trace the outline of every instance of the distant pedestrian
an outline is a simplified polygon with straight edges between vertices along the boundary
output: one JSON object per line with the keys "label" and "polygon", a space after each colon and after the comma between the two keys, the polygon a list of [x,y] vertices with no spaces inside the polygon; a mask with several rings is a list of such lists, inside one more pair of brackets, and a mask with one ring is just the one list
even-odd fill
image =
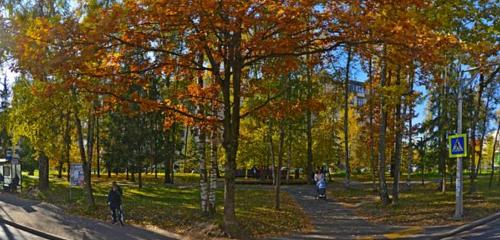
{"label": "distant pedestrian", "polygon": [[10,187],[11,191],[16,191],[17,189],[17,187],[19,184],[20,179],[18,175],[15,175],[15,176],[12,181]]}
{"label": "distant pedestrian", "polygon": [[1,173],[0,175],[0,186],[3,190],[4,186],[4,177]]}
{"label": "distant pedestrian", "polygon": [[319,168],[314,175],[314,182],[316,183],[320,181],[325,180],[325,176]]}
{"label": "distant pedestrian", "polygon": [[252,176],[253,177],[257,179],[258,177],[258,171],[256,166],[253,166],[251,170]]}

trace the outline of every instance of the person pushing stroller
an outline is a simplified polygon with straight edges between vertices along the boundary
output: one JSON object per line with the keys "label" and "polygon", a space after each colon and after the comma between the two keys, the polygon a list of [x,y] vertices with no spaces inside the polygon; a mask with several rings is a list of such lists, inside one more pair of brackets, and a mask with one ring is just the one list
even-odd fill
{"label": "person pushing stroller", "polygon": [[326,182],[324,173],[320,170],[318,169],[315,174],[314,176],[314,180],[316,185],[316,199],[326,199]]}

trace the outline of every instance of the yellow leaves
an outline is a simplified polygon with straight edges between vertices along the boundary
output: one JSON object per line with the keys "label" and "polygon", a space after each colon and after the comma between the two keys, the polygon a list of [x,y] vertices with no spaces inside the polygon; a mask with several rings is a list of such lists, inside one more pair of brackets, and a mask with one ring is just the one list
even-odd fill
{"label": "yellow leaves", "polygon": [[276,17],[279,17],[285,14],[285,10],[281,8],[281,9],[278,10],[276,15],[278,16]]}

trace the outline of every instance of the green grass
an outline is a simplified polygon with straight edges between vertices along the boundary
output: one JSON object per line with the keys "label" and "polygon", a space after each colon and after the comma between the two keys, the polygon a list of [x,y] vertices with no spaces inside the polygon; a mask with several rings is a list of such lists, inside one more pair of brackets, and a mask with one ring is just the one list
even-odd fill
{"label": "green grass", "polygon": [[[177,185],[164,185],[162,176],[157,179],[152,175],[144,176],[144,185],[142,189],[138,188],[137,184],[127,180],[122,175],[108,179],[106,175],[99,178],[93,176],[93,188],[96,205],[96,209],[87,209],[87,203],[82,187],[72,187],[71,192],[67,181],[51,176],[50,183],[50,190],[43,192],[30,191],[30,186],[35,186],[38,180],[37,176],[23,176],[23,197],[41,200],[60,206],[67,214],[78,215],[108,221],[110,220],[109,210],[106,204],[107,193],[111,187],[111,181],[117,181],[124,191],[124,200],[123,205],[128,223],[143,225],[150,225],[178,233],[197,232],[201,231],[200,227],[206,223],[218,226],[222,225],[223,201],[223,189],[218,189],[216,193],[217,205],[217,213],[214,219],[209,219],[202,216],[199,211],[199,191],[197,187],[198,177],[194,174],[177,174],[175,180]],[[273,234],[281,234],[293,231],[310,230],[310,224],[305,214],[293,199],[285,193],[282,194],[282,211],[273,210],[274,195],[272,191],[264,189],[238,189],[236,193],[236,214],[246,232],[258,237]]]}
{"label": "green grass", "polygon": [[[469,193],[469,183],[468,176],[465,176],[464,197],[464,209],[465,217],[462,221],[458,222],[451,219],[453,215],[455,206],[455,188],[448,183],[446,193],[439,192],[437,183],[413,184],[411,190],[406,190],[402,187],[400,195],[400,199],[397,205],[382,206],[379,199],[378,193],[373,191],[370,184],[350,189],[345,189],[339,184],[334,184],[334,189],[330,194],[340,202],[344,202],[346,206],[354,208],[356,213],[366,217],[374,222],[395,225],[424,225],[431,226],[435,225],[456,224],[472,221],[496,212],[500,211],[500,184],[495,181],[492,188],[488,190],[488,177],[482,174],[477,181],[477,189],[474,193]],[[390,195],[392,185],[388,184]],[[433,179],[432,175],[427,179]]]}

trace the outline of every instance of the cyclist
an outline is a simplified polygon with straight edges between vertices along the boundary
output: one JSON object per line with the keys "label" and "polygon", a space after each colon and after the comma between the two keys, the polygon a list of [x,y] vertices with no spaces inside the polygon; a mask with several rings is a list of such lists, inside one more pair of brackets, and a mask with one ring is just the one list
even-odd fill
{"label": "cyclist", "polygon": [[[108,204],[110,207],[112,214],[113,223],[114,225],[117,221],[117,211],[121,211],[121,210],[122,196],[120,187],[115,183],[117,182],[113,182],[112,187],[108,194]],[[121,223],[121,219],[120,217],[120,221]],[[122,214],[121,212],[119,213]]]}

